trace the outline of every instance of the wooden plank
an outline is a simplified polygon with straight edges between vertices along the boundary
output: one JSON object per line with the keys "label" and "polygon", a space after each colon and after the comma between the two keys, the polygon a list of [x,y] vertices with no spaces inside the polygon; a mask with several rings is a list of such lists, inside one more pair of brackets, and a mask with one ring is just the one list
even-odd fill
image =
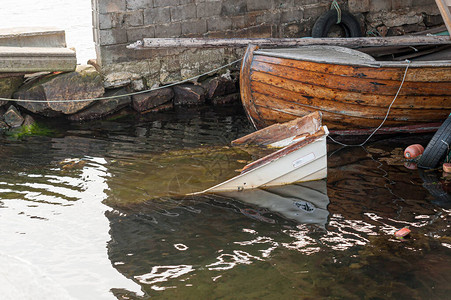
{"label": "wooden plank", "polygon": [[[388,96],[365,94],[345,91],[341,92],[335,91],[327,87],[320,87],[307,84],[300,84],[294,81],[275,77],[276,76],[260,78],[261,73],[254,73],[251,85],[252,91],[263,94],[265,93],[271,96],[298,102],[305,101],[307,102],[309,98],[313,99],[318,99],[318,101],[327,101],[331,99],[337,102],[337,105],[358,105],[367,106],[369,110],[372,107],[382,107],[387,108],[395,96],[390,95]],[[449,96],[398,96],[397,101],[393,104],[393,108],[398,108],[409,109],[413,107],[420,109],[441,109],[448,108],[451,112],[451,104],[449,100]],[[271,85],[264,79],[272,79]]]}
{"label": "wooden plank", "polygon": [[[292,67],[302,70],[310,70],[314,69],[322,73],[329,73],[342,76],[355,76],[378,79],[401,81],[403,77],[407,63],[399,67],[394,66],[386,67],[377,67],[355,66],[346,68],[341,65],[325,64],[319,64],[315,62],[292,60],[266,56],[258,55],[254,55],[254,61],[270,63],[271,64]],[[411,65],[406,76],[406,81],[425,82],[451,82],[451,66],[445,67],[438,67],[424,66],[420,68],[413,67]]]}
{"label": "wooden plank", "polygon": [[[312,83],[318,86],[324,85],[334,90],[343,91],[352,91],[361,93],[385,95],[395,95],[400,85],[401,81],[384,80],[373,78],[368,79],[363,77],[351,76],[344,78],[338,75],[316,72],[316,69],[308,70],[301,70],[278,65],[263,64],[255,61],[252,65],[252,71],[265,73],[295,80],[300,84],[305,83]],[[451,82],[417,82],[405,81],[399,95],[433,95],[437,96],[446,95],[450,93]],[[344,68],[347,66],[341,66]]]}
{"label": "wooden plank", "polygon": [[[445,24],[447,28],[449,33],[451,34],[451,4],[451,0],[436,0],[436,3],[439,9]],[[450,35],[449,39],[451,39],[451,35]]]}
{"label": "wooden plank", "polygon": [[244,38],[222,39],[196,38],[145,38],[127,46],[128,49],[133,49],[137,50],[151,48],[172,48],[176,47],[191,48],[243,47],[246,47],[251,44],[260,46],[271,47],[283,47],[309,45],[328,45],[343,46],[353,48],[379,46],[385,46],[389,45],[396,46],[434,45],[445,44],[451,44],[451,40],[445,36],[394,36],[390,37],[383,37],[329,38]]}

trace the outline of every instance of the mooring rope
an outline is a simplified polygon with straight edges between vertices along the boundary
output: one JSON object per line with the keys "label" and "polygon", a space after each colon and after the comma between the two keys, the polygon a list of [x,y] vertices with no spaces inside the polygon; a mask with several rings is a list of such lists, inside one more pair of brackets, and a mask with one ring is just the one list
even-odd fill
{"label": "mooring rope", "polygon": [[50,100],[24,99],[0,98],[1,101],[19,102],[42,103],[59,103],[78,102],[95,101],[106,100],[125,97],[130,96],[141,94],[153,91],[170,87],[177,85],[197,79],[201,77],[215,72],[225,68],[234,64],[241,61],[243,59],[239,59],[232,62],[209,71],[199,75],[183,80],[170,84],[146,90],[129,93],[118,95],[88,99],[72,99]]}
{"label": "mooring rope", "polygon": [[412,61],[408,60],[404,60],[408,63],[407,64],[402,81],[400,85],[394,98],[389,106],[386,114],[385,117],[381,123],[368,137],[365,141],[359,144],[352,145],[346,144],[339,142],[332,138],[333,137],[328,136],[332,141],[342,146],[349,147],[357,147],[365,145],[369,140],[383,125],[386,121],[389,115],[391,108],[398,96],[401,90],[406,78],[407,72]]}
{"label": "mooring rope", "polygon": [[334,9],[337,11],[337,20],[336,24],[340,24],[341,22],[341,18],[342,14],[341,9],[337,1],[335,0],[334,0],[331,6],[331,10]]}

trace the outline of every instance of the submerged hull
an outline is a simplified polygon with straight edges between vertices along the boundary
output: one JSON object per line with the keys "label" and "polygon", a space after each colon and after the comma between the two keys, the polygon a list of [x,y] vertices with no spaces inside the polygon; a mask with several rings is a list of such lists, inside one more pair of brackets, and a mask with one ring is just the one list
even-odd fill
{"label": "submerged hull", "polygon": [[375,128],[384,120],[388,109],[403,82],[402,86],[383,127],[399,127],[442,122],[451,112],[451,61],[419,62],[378,62],[368,55],[352,49],[330,46],[309,46],[293,49],[259,50],[254,46],[250,46],[245,55],[242,66],[240,80],[242,101],[249,118],[256,128],[260,129],[275,123],[282,123],[315,111],[322,111],[323,120],[330,130],[351,130]]}

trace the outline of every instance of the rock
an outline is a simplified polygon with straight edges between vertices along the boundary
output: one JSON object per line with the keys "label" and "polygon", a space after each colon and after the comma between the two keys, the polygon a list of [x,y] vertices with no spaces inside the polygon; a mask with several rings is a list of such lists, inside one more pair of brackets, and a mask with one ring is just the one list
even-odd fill
{"label": "rock", "polygon": [[145,79],[141,78],[137,80],[132,80],[130,84],[130,88],[133,92],[138,91],[143,91],[145,89],[145,85],[144,80]]}
{"label": "rock", "polygon": [[[23,82],[23,76],[12,76],[14,77],[10,77],[0,78],[0,97],[5,98],[11,98],[13,94],[19,87]],[[2,106],[8,103],[8,101],[0,101],[0,106]]]}
{"label": "rock", "polygon": [[36,123],[34,119],[29,115],[25,115],[24,120],[22,124],[22,126],[24,126],[28,127]]}
{"label": "rock", "polygon": [[112,89],[126,86],[130,84],[133,80],[137,80],[141,78],[141,76],[137,74],[129,72],[116,72],[108,74],[105,78],[104,85],[104,87],[108,89]]}
{"label": "rock", "polygon": [[[54,75],[55,74],[48,75],[32,83],[24,85],[13,95],[19,99],[48,100],[64,100],[93,99],[100,96],[104,93],[103,83],[101,75],[97,72],[93,66],[77,66],[76,71]],[[65,102],[45,102],[41,103],[27,102],[20,102],[19,105],[32,112],[46,116],[56,116],[64,114],[73,114],[79,112],[93,103],[93,101]]]}
{"label": "rock", "polygon": [[165,111],[173,109],[174,105],[174,104],[171,100],[170,102],[164,103],[154,108],[141,112],[142,113],[153,113]]}
{"label": "rock", "polygon": [[174,92],[172,88],[166,88],[139,94],[132,97],[133,101],[132,105],[135,110],[139,112],[144,112],[157,107],[172,100],[174,96]]}
{"label": "rock", "polygon": [[4,130],[9,129],[9,127],[6,123],[6,122],[1,119],[0,120],[0,130]]}
{"label": "rock", "polygon": [[197,105],[205,103],[205,90],[201,86],[197,86],[192,84],[183,84],[174,86],[174,105],[191,105],[195,104]]}
{"label": "rock", "polygon": [[[131,96],[124,96],[111,99],[99,100],[93,105],[82,111],[75,114],[69,115],[67,118],[72,121],[82,121],[86,120],[99,119],[106,116],[111,114],[123,108],[131,103]],[[117,96],[127,94],[127,93],[124,87],[120,89],[107,91],[103,97]]]}
{"label": "rock", "polygon": [[216,97],[225,96],[223,95],[234,93],[237,91],[235,83],[229,76],[229,78],[220,76],[221,77],[216,77],[205,81],[202,85],[206,90],[207,95],[208,99],[212,99]]}
{"label": "rock", "polygon": [[13,128],[21,126],[24,120],[17,108],[12,105],[8,108],[8,109],[4,115],[4,119],[6,123],[9,127]]}
{"label": "rock", "polygon": [[235,103],[240,101],[240,94],[238,93],[234,93],[225,96],[219,97],[217,97],[211,100],[211,103],[214,105],[221,105]]}

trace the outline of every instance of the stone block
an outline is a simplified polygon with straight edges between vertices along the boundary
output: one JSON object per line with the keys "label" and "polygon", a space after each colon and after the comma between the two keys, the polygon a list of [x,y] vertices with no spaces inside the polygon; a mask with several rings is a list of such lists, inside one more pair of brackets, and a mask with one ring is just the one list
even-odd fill
{"label": "stone block", "polygon": [[196,5],[194,4],[189,4],[185,5],[182,5],[170,8],[171,22],[175,22],[193,19],[197,18],[196,17]]}
{"label": "stone block", "polygon": [[11,105],[6,112],[3,117],[3,118],[5,122],[9,127],[13,128],[21,126],[24,120],[17,108],[12,105]]}
{"label": "stone block", "polygon": [[111,29],[99,30],[99,44],[102,45],[109,45],[125,43],[127,42],[127,37],[126,30],[124,29],[116,29],[115,28]]}
{"label": "stone block", "polygon": [[174,92],[172,88],[165,88],[153,91],[145,93],[132,96],[133,100],[132,107],[139,112],[145,112],[155,108],[163,104],[170,102],[174,96]]}
{"label": "stone block", "polygon": [[224,105],[228,104],[239,103],[241,98],[240,97],[240,93],[235,93],[231,94],[215,98],[211,100],[211,103],[214,105]]}
{"label": "stone block", "polygon": [[154,7],[154,3],[153,0],[126,0],[126,6],[127,10],[137,10],[150,8]]}
{"label": "stone block", "polygon": [[126,10],[126,0],[99,0],[97,9],[99,13],[122,12]]}
{"label": "stone block", "polygon": [[265,10],[269,10],[274,8],[274,0],[247,0],[247,10],[250,11]]}
{"label": "stone block", "polygon": [[155,28],[155,37],[158,38],[175,37],[179,37],[181,34],[181,23],[169,23],[171,24],[156,25]]}
{"label": "stone block", "polygon": [[401,9],[410,8],[412,5],[413,0],[392,0],[392,7],[391,5],[392,10],[397,10]]}
{"label": "stone block", "polygon": [[174,86],[174,105],[199,105],[205,103],[205,91],[202,87],[191,84],[184,84],[180,85]]}
{"label": "stone block", "polygon": [[220,77],[215,77],[206,81],[202,83],[202,87],[205,89],[206,93],[207,99],[214,99],[214,98],[237,92],[236,88],[235,81],[230,78],[226,78],[222,76],[218,76]]}
{"label": "stone block", "polygon": [[286,11],[281,12],[280,17],[280,22],[283,23],[287,23],[299,21],[303,19],[304,17],[304,11],[301,7],[300,9],[284,10]]}
{"label": "stone block", "polygon": [[[10,98],[13,94],[22,84],[24,80],[24,76],[13,76],[15,77],[10,77],[0,78],[0,97],[5,98]],[[5,104],[9,102],[7,101],[0,101],[0,106],[4,105]]]}
{"label": "stone block", "polygon": [[279,23],[280,19],[280,14],[281,14],[280,10],[275,10],[271,11],[261,11],[255,12],[251,15],[255,18],[255,24],[251,25],[254,26],[258,24],[270,24]]}
{"label": "stone block", "polygon": [[113,13],[108,13],[104,14],[98,14],[99,28],[100,29],[110,29],[113,27],[112,14]]}
{"label": "stone block", "polygon": [[158,7],[156,8],[148,9],[144,10],[144,24],[148,25],[155,24],[165,24],[170,22],[171,20],[170,8],[168,7]]}
{"label": "stone block", "polygon": [[[77,113],[67,116],[67,119],[74,121],[83,121],[87,120],[100,119],[113,113],[118,111],[123,108],[127,106],[131,103],[131,96],[125,96],[109,99],[100,100],[96,102],[91,106]],[[104,97],[119,96],[123,95],[127,93],[126,89],[122,88],[123,89],[112,90],[108,91],[103,95]]]}
{"label": "stone block", "polygon": [[14,95],[14,98],[21,99],[51,100],[56,102],[42,102],[38,103],[30,102],[20,102],[17,104],[32,112],[48,116],[55,116],[63,114],[73,114],[92,104],[92,100],[87,101],[67,102],[61,100],[93,99],[101,96],[104,92],[102,76],[97,72],[93,66],[77,66],[77,71],[55,75],[48,75],[35,82],[32,82],[21,87]]}
{"label": "stone block", "polygon": [[10,73],[11,72],[29,72],[27,73],[46,71],[74,71],[76,64],[76,55],[73,50],[65,48],[47,47],[4,47],[0,46],[0,72]]}
{"label": "stone block", "polygon": [[142,9],[137,11],[134,11],[125,13],[123,18],[124,22],[123,22],[127,27],[134,26],[140,26],[144,24],[144,17]]}
{"label": "stone block", "polygon": [[197,20],[182,22],[181,24],[182,28],[182,35],[187,36],[197,36],[207,32],[207,24],[206,20],[202,19],[198,20]]}
{"label": "stone block", "polygon": [[179,0],[178,3],[180,5],[188,4],[192,3],[196,3],[196,1],[194,0]]}
{"label": "stone block", "polygon": [[155,27],[154,25],[150,25],[148,26],[132,28],[127,29],[127,39],[129,43],[134,42],[138,40],[140,40],[144,38],[154,38],[155,36]]}
{"label": "stone block", "polygon": [[19,27],[17,28],[6,28],[0,29],[0,46],[17,47],[66,47],[65,31],[58,28],[52,27]]}
{"label": "stone block", "polygon": [[106,75],[104,79],[104,87],[108,89],[112,89],[126,86],[131,83],[132,80],[135,80],[140,79],[140,75],[138,74],[126,71],[121,71],[123,72],[113,72]]}
{"label": "stone block", "polygon": [[214,17],[207,20],[207,30],[210,31],[223,31],[230,30],[232,27],[232,21],[230,18],[226,18]]}
{"label": "stone block", "polygon": [[179,0],[154,0],[154,7],[171,7],[175,6],[179,4]]}
{"label": "stone block", "polygon": [[378,1],[372,0],[370,3],[369,11],[371,12],[390,11],[391,11],[392,7],[392,0],[376,0]]}
{"label": "stone block", "polygon": [[327,12],[329,10],[330,6],[328,5],[318,5],[310,7],[304,9],[304,13],[303,18],[306,19],[307,19],[311,18],[315,20],[323,14]]}
{"label": "stone block", "polygon": [[359,13],[368,12],[370,9],[370,0],[349,0],[348,3],[349,11],[352,13]]}
{"label": "stone block", "polygon": [[231,0],[227,1],[223,1],[220,15],[223,16],[231,16],[242,15],[246,13],[247,11],[247,1],[245,0]]}
{"label": "stone block", "polygon": [[216,1],[211,1],[199,3],[197,5],[197,17],[200,18],[206,18],[210,17],[219,16],[221,13],[222,6],[222,2],[223,1],[220,0]]}

